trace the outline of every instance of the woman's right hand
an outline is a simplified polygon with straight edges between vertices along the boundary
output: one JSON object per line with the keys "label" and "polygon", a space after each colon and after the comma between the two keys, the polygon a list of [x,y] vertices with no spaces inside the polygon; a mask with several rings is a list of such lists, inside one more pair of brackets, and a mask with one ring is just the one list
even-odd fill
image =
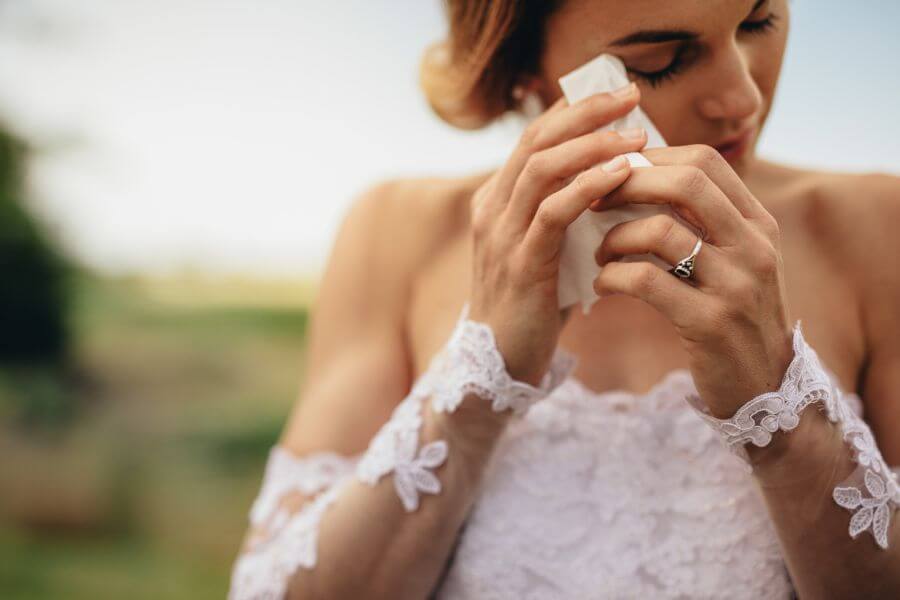
{"label": "woman's right hand", "polygon": [[549,367],[567,311],[560,311],[558,301],[558,277],[561,246],[566,229],[594,200],[607,194],[626,180],[630,172],[630,164],[622,156],[609,163],[617,155],[640,150],[647,142],[646,131],[639,128],[632,137],[608,130],[599,132],[595,130],[625,115],[637,105],[641,94],[634,83],[612,93],[594,94],[570,106],[563,97],[529,124],[507,162],[477,189],[472,199],[473,276],[469,318],[490,325],[509,373],[516,380],[538,385]]}

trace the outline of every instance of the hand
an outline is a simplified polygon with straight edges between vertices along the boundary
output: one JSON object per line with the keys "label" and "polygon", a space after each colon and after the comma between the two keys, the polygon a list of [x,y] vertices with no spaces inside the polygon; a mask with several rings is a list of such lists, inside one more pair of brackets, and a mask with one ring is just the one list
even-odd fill
{"label": "hand", "polygon": [[626,94],[598,93],[570,106],[562,97],[527,127],[507,162],[476,191],[472,199],[473,279],[469,318],[491,325],[510,376],[537,386],[548,369],[566,316],[559,308],[557,292],[560,250],[566,228],[596,199],[610,192],[625,181],[631,171],[627,161],[621,158],[614,164],[619,170],[608,171],[597,165],[621,154],[638,150],[646,144],[646,132],[641,129],[636,137],[626,137],[616,132],[595,130],[625,115],[635,107],[641,94],[635,85],[625,87]]}
{"label": "hand", "polygon": [[628,180],[590,209],[599,211],[626,203],[670,204],[675,212],[706,234],[696,259],[694,277],[689,280],[679,278],[649,262],[620,262],[615,260],[627,254],[651,253],[673,265],[690,253],[698,237],[670,215],[654,215],[617,224],[609,230],[594,257],[603,268],[593,284],[598,294],[621,293],[646,301],[673,323],[690,357],[690,368],[699,394],[716,418],[730,418],[741,405],[763,392],[777,390],[793,356],[791,319],[788,310],[778,223],[745,186],[726,160],[713,148],[701,145],[646,149],[642,152],[655,166],[635,169]]}

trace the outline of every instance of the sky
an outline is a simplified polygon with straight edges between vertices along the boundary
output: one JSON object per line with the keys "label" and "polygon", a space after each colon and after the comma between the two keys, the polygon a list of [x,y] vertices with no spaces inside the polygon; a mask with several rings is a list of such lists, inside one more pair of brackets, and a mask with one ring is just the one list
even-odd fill
{"label": "sky", "polygon": [[[109,273],[166,273],[188,269],[214,273],[296,276],[318,273],[329,253],[336,229],[353,199],[372,184],[388,178],[424,175],[457,176],[503,163],[523,124],[512,117],[478,133],[453,130],[432,114],[418,88],[417,69],[423,47],[442,36],[446,28],[439,0],[255,0],[0,0],[0,116],[34,142],[37,152],[32,168],[33,208],[71,254],[90,267]],[[850,172],[900,172],[900,69],[900,37],[892,31],[900,21],[900,3],[893,1],[792,0],[791,35],[775,102],[757,149],[760,156],[798,166]]]}

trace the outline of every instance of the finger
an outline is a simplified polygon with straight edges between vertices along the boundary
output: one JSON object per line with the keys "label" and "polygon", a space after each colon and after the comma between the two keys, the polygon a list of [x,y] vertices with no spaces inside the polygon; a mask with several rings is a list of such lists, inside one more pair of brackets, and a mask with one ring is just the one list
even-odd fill
{"label": "finger", "polygon": [[562,188],[570,179],[586,169],[609,160],[618,155],[637,150],[646,145],[647,135],[643,128],[630,132],[637,137],[627,137],[628,133],[609,130],[595,131],[534,154],[530,157],[513,190],[507,208],[508,219],[512,226],[521,230],[526,229],[533,218],[539,204],[549,195]]}
{"label": "finger", "polygon": [[[602,267],[610,262],[627,255],[652,254],[667,262],[673,266],[691,253],[697,241],[698,236],[669,214],[659,214],[648,217],[635,219],[618,223],[609,229],[595,252],[595,261]],[[705,280],[720,281],[728,267],[718,249],[707,243],[702,243],[697,255],[694,280],[701,282]]]}
{"label": "finger", "polygon": [[527,126],[512,154],[502,168],[498,184],[498,198],[509,198],[517,180],[529,157],[534,153],[557,145],[567,140],[589,133],[606,126],[629,113],[639,103],[640,91],[635,86],[627,88],[629,94],[618,94],[609,92],[591,95],[571,105],[567,103],[564,97],[560,98],[551,109],[539,116]]}
{"label": "finger", "polygon": [[709,179],[704,171],[694,166],[680,164],[669,166],[656,166],[634,169],[630,178],[621,186],[603,198],[599,204],[600,211],[627,203],[640,204],[670,204],[678,214],[705,232],[704,239],[722,247],[731,247],[739,244],[748,234],[749,223],[719,188]]}
{"label": "finger", "polygon": [[628,295],[644,301],[655,308],[672,322],[676,324],[689,322],[695,311],[701,310],[710,302],[705,293],[669,273],[652,263],[644,261],[630,262],[618,262],[614,261],[605,265],[595,279],[593,285],[595,292],[599,295],[618,293]]}
{"label": "finger", "polygon": [[665,166],[680,164],[687,164],[695,166],[703,170],[707,175],[723,192],[745,218],[752,219],[760,218],[768,212],[759,201],[748,189],[744,183],[724,157],[714,148],[708,145],[697,144],[693,145],[645,149],[641,152],[655,165]]}
{"label": "finger", "polygon": [[540,149],[550,147],[605,126],[629,113],[640,101],[640,90],[636,85],[630,84],[618,90],[590,95],[566,107],[557,114],[549,115],[546,121],[538,129],[532,142]]}
{"label": "finger", "polygon": [[622,157],[617,157],[608,164],[597,166],[580,173],[570,183],[541,202],[523,240],[525,251],[536,260],[548,260],[559,256],[560,248],[567,227],[579,217],[593,200],[606,194],[626,180],[630,172],[630,164]]}

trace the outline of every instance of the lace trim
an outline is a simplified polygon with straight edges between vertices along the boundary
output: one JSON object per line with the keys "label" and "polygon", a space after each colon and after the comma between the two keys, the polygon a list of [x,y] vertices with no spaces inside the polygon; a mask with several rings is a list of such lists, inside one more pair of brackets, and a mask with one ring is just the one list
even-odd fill
{"label": "lace trim", "polygon": [[556,349],[549,369],[538,388],[511,378],[497,346],[494,334],[488,325],[468,319],[469,307],[468,302],[463,308],[448,342],[432,360],[428,368],[407,397],[394,410],[391,417],[374,438],[356,469],[357,478],[373,486],[386,474],[393,471],[395,488],[407,513],[416,510],[419,504],[419,493],[439,494],[442,485],[430,469],[435,469],[447,459],[448,447],[445,440],[432,441],[416,452],[422,420],[421,406],[430,396],[433,409],[439,412],[454,412],[468,393],[474,393],[490,401],[494,412],[512,409],[516,415],[523,415],[527,409],[561,384],[575,367],[577,361],[573,355],[561,348]]}
{"label": "lace trim", "polygon": [[852,410],[839,386],[834,384],[824,369],[815,350],[805,341],[801,328],[801,321],[797,319],[793,331],[794,356],[786,371],[778,391],[764,393],[748,401],[730,419],[719,419],[713,416],[697,394],[688,394],[686,399],[702,418],[717,431],[729,449],[744,461],[747,472],[753,472],[745,445],[750,441],[761,448],[771,442],[773,433],[779,430],[788,432],[798,427],[801,411],[813,403],[821,403],[830,422],[839,424],[843,440],[850,446],[852,459],[856,465],[854,471],[834,488],[832,497],[837,504],[854,513],[850,520],[849,533],[854,540],[860,533],[869,530],[880,548],[887,549],[889,525],[894,510],[900,506],[900,486],[897,473],[887,465],[878,448],[871,430],[864,420]]}
{"label": "lace trim", "polygon": [[470,305],[466,304],[445,349],[434,358],[425,375],[417,385],[419,395],[430,395],[433,408],[440,412],[454,412],[467,394],[473,393],[491,402],[492,410],[498,412],[511,408],[517,416],[521,416],[536,402],[545,397],[563,381],[574,368],[576,361],[575,357],[561,348],[557,349],[549,369],[538,387],[515,380],[507,372],[504,360],[500,353],[492,330],[488,325],[467,319]]}
{"label": "lace trim", "polygon": [[288,493],[296,491],[308,496],[312,496],[334,484],[351,469],[350,462],[346,457],[330,452],[320,452],[304,458],[298,458],[281,446],[275,446],[270,452],[260,491],[251,508],[250,515],[250,523],[259,527],[274,516],[283,515],[289,511],[283,507],[279,508],[279,502]]}
{"label": "lace trim", "polygon": [[419,492],[437,494],[442,489],[439,480],[429,469],[434,469],[444,462],[448,453],[447,443],[443,440],[432,441],[417,452],[419,432],[422,422],[421,411],[423,396],[413,392],[394,409],[391,417],[376,434],[357,466],[356,476],[365,483],[373,486],[387,473],[394,471],[394,487],[406,511],[414,511],[419,505]]}
{"label": "lace trim", "polygon": [[[433,471],[446,460],[449,449],[446,440],[435,440],[418,449],[422,402],[430,397],[436,411],[453,412],[466,395],[473,392],[489,400],[494,411],[512,409],[516,415],[523,415],[530,406],[547,395],[567,378],[576,364],[575,357],[559,347],[554,355],[549,371],[538,388],[512,379],[508,373],[489,326],[469,320],[466,303],[448,342],[413,388],[374,437],[364,454],[350,458],[326,451],[298,458],[277,445],[271,452],[260,491],[250,511],[250,521],[256,533],[235,562],[229,594],[231,600],[250,598],[280,599],[284,597],[289,577],[299,568],[312,569],[315,565],[318,530],[322,516],[338,497],[343,486],[355,474],[360,481],[374,486],[386,474],[393,472],[394,487],[405,510],[410,513],[419,507],[419,493],[438,494],[442,486]],[[285,504],[285,498],[294,492],[312,498],[293,510]]]}
{"label": "lace trim", "polygon": [[[343,483],[350,479],[356,459],[328,452],[321,452],[302,457],[295,456],[281,446],[275,446],[270,453],[260,492],[250,511],[250,521],[253,533],[246,549],[241,552],[234,565],[228,599],[281,599],[285,595],[288,578],[299,568],[312,568],[316,562],[316,546],[319,522],[326,510],[338,496]],[[299,493],[309,498],[298,509],[292,510],[283,502],[291,493]]]}
{"label": "lace trim", "polygon": [[891,518],[894,511],[900,504],[900,487],[897,470],[889,467],[883,458],[869,426],[842,403],[840,406],[844,441],[849,444],[853,452],[853,460],[857,465],[853,472],[834,489],[832,495],[835,502],[853,513],[849,527],[849,535],[854,538],[863,532],[869,530],[880,547],[884,549],[888,549],[888,534]]}

